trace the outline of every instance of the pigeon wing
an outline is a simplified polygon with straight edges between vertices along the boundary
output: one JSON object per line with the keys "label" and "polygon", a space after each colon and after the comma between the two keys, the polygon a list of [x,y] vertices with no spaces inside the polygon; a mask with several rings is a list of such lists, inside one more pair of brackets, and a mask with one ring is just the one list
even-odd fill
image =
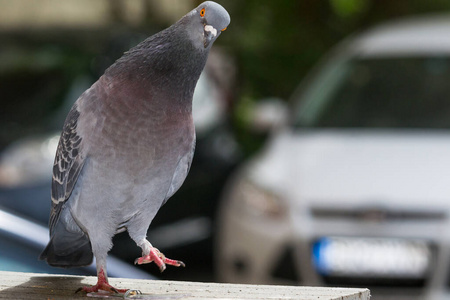
{"label": "pigeon wing", "polygon": [[76,103],[67,116],[59,142],[53,167],[52,186],[51,195],[52,203],[49,226],[51,233],[57,221],[62,208],[64,204],[69,198],[77,181],[79,175],[85,161],[84,157],[81,153],[82,139],[77,131],[77,126],[80,113]]}

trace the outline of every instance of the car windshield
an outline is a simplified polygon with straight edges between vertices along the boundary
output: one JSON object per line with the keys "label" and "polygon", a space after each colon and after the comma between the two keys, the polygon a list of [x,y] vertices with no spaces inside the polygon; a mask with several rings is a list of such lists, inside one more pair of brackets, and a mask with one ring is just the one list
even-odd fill
{"label": "car windshield", "polygon": [[450,57],[438,57],[362,58],[338,62],[325,69],[308,88],[302,96],[302,104],[295,124],[300,127],[367,128],[443,128],[450,129]]}

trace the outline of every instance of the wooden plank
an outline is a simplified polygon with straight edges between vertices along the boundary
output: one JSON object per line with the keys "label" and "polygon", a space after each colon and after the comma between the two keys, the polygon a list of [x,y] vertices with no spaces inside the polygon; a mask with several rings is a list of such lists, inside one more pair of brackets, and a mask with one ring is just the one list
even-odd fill
{"label": "wooden plank", "polygon": [[[222,300],[229,299],[253,299],[257,300],[276,299],[329,300],[333,299],[346,300],[368,300],[370,296],[369,289],[310,287],[231,284],[209,283],[156,280],[141,280],[117,278],[110,278],[110,283],[117,288],[131,288],[141,290],[145,297],[139,299],[218,299]],[[96,283],[96,277],[71,276],[67,275],[56,275],[29,273],[7,272],[0,271],[0,299],[80,299],[87,296],[83,293],[74,294],[78,288],[85,285],[92,285]]]}

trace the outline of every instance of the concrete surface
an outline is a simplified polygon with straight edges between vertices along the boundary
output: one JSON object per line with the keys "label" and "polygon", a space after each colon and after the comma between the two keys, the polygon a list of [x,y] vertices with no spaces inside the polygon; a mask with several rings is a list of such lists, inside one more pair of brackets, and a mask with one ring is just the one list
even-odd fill
{"label": "concrete surface", "polygon": [[[343,300],[368,300],[370,296],[369,289],[343,288],[305,287],[232,284],[207,283],[175,281],[151,280],[142,280],[115,278],[111,278],[110,283],[117,288],[131,288],[141,290],[143,294],[129,298],[132,299],[234,299],[253,299],[257,300],[268,299],[288,299],[327,300],[336,299]],[[86,294],[82,292],[75,294],[76,289],[84,285],[92,285],[96,283],[96,277],[90,277],[11,272],[0,271],[0,299],[77,299],[86,298]],[[117,296],[107,298],[124,298]]]}

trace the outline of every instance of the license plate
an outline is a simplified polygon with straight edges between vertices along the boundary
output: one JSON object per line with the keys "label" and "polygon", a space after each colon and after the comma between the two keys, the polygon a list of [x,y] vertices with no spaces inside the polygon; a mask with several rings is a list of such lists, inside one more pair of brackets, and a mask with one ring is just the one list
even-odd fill
{"label": "license plate", "polygon": [[312,256],[313,262],[318,273],[325,276],[345,276],[349,277],[356,276],[387,278],[422,278],[426,275],[430,268],[432,259],[432,252],[428,243],[424,241],[417,241],[398,239],[364,238],[326,237],[320,239],[314,243],[313,247]]}

